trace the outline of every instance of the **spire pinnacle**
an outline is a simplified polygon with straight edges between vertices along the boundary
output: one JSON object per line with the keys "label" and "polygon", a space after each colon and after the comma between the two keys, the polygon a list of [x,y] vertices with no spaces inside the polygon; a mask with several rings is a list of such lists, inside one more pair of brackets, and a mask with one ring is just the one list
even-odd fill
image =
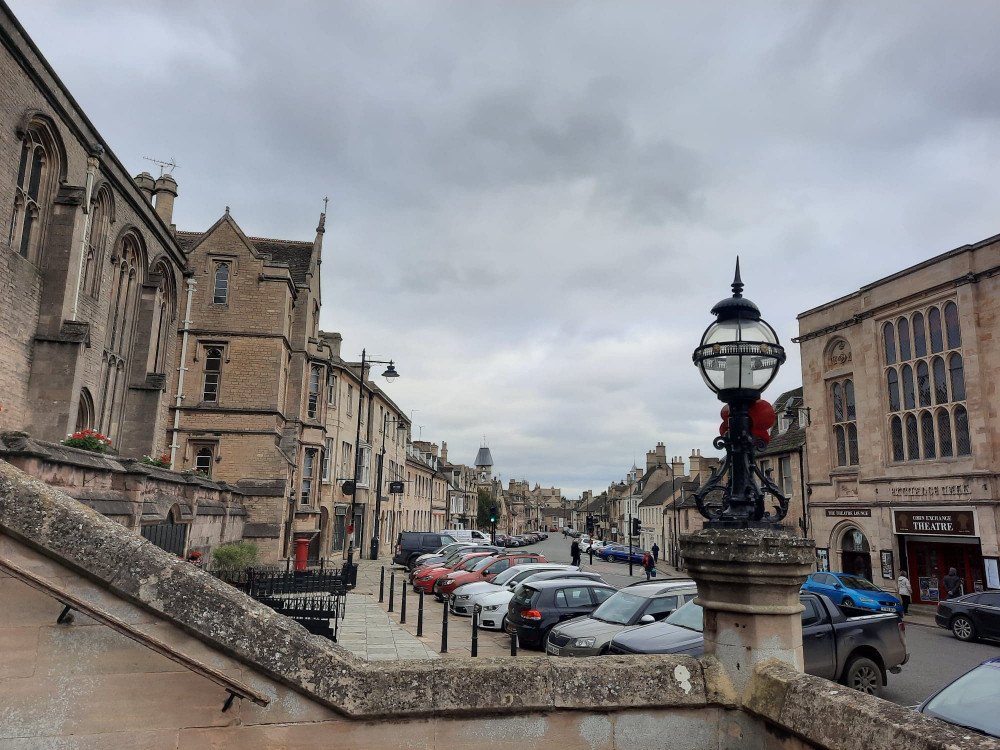
{"label": "spire pinnacle", "polygon": [[739,257],[737,256],[734,280],[732,284],[733,297],[738,298],[742,297],[742,293],[744,285],[741,279]]}

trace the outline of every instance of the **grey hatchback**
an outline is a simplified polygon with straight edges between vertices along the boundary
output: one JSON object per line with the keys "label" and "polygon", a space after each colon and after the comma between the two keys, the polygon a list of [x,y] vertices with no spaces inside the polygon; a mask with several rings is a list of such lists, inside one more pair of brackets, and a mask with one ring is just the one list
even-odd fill
{"label": "grey hatchback", "polygon": [[594,656],[607,653],[609,642],[618,634],[636,627],[663,619],[679,607],[696,596],[697,590],[695,583],[689,579],[656,582],[644,582],[632,585],[619,591],[605,601],[588,616],[580,617],[557,625],[549,632],[545,648],[547,653],[558,656]]}

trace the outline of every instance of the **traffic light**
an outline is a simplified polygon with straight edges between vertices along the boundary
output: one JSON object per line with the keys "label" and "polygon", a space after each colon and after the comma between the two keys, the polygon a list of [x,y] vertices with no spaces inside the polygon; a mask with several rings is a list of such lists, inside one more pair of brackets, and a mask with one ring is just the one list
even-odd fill
{"label": "traffic light", "polygon": [[496,505],[492,505],[489,510],[489,519],[491,524],[497,522],[498,511]]}
{"label": "traffic light", "polygon": [[586,521],[586,529],[588,533],[592,533],[594,529],[594,520],[592,515],[588,515]]}
{"label": "traffic light", "polygon": [[640,519],[636,517],[632,517],[632,536],[636,537],[640,535],[641,527]]}

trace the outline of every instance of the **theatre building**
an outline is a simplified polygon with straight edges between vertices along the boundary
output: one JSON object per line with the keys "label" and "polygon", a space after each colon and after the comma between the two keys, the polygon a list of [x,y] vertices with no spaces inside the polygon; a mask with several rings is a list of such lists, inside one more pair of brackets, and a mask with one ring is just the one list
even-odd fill
{"label": "theatre building", "polygon": [[818,547],[819,568],[858,574],[891,591],[901,570],[908,571],[916,603],[934,603],[942,596],[941,578],[954,566],[964,582],[965,592],[1000,587],[997,570],[1000,483],[997,469],[1000,459],[996,383],[1000,360],[1000,240],[1000,235],[938,256],[860,288],[855,292],[799,315],[804,401],[812,416],[807,443],[810,529]]}

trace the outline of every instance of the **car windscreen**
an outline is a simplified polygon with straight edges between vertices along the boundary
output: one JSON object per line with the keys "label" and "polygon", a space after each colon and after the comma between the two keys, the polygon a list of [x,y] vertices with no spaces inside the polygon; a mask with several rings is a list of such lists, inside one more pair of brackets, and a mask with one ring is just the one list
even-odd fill
{"label": "car windscreen", "polygon": [[485,556],[481,558],[476,558],[473,566],[468,570],[478,571],[484,568],[491,563],[495,562],[495,558],[489,556]]}
{"label": "car windscreen", "polygon": [[439,540],[441,544],[454,543],[458,540],[448,535],[441,535]]}
{"label": "car windscreen", "polygon": [[845,575],[840,577],[840,581],[844,586],[849,588],[868,591],[880,592],[883,591],[865,579],[857,576],[851,576]]}
{"label": "car windscreen", "polygon": [[619,591],[602,603],[591,615],[595,619],[610,623],[625,625],[629,623],[632,619],[646,604],[649,600],[645,597],[641,597],[634,594]]}
{"label": "car windscreen", "polygon": [[995,736],[1000,736],[1000,713],[996,710],[1000,703],[1000,669],[991,666],[981,665],[956,680],[928,702],[922,712],[949,722],[970,728]]}
{"label": "car windscreen", "polygon": [[527,586],[522,585],[517,588],[514,595],[513,600],[517,605],[526,608],[530,608],[532,602],[537,596],[539,592],[537,590]]}
{"label": "car windscreen", "polygon": [[464,571],[468,571],[473,569],[475,565],[479,564],[483,560],[489,559],[486,557],[472,557],[464,562],[457,566],[456,570]]}
{"label": "car windscreen", "polygon": [[515,582],[511,579],[516,579],[518,575],[524,573],[525,575],[530,574],[530,571],[523,571],[519,570],[515,567],[511,567],[497,575],[493,580],[493,583],[497,585],[502,585]]}
{"label": "car windscreen", "polygon": [[699,632],[703,632],[703,611],[701,606],[691,601],[679,608],[666,618],[664,622],[682,627]]}
{"label": "car windscreen", "polygon": [[448,557],[441,563],[442,567],[446,567],[450,568],[453,567],[461,561],[464,557],[466,553],[462,552],[457,552],[452,554]]}

